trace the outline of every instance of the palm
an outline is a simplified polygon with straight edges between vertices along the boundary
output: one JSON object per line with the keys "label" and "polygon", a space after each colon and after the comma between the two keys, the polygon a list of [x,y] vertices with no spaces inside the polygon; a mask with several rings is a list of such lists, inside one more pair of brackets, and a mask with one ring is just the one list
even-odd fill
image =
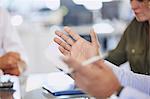
{"label": "palm", "polygon": [[92,34],[92,33],[96,33],[94,32],[91,33],[91,36],[92,42],[87,41],[79,36],[79,35],[70,30],[68,31],[69,30],[65,30],[68,34],[72,36],[76,41],[74,41],[69,37],[63,33],[59,31],[56,32],[56,36],[57,35],[62,38],[65,42],[64,43],[61,39],[57,38],[54,39],[55,42],[60,45],[59,49],[62,53],[63,54],[66,56],[72,57],[73,58],[80,62],[81,62],[88,59],[93,56],[95,56],[99,54],[99,44],[96,37],[96,34]]}
{"label": "palm", "polygon": [[98,48],[95,46],[94,46],[89,42],[81,38],[81,39],[76,42],[72,47],[70,52],[70,56],[74,58],[74,59],[78,59],[77,60],[82,62],[83,61],[87,59],[88,59],[93,56],[98,55]]}

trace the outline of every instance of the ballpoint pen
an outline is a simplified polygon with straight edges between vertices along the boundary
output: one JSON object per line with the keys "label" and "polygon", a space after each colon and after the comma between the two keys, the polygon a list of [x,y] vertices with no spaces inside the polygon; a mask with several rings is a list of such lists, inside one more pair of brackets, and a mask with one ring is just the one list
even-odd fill
{"label": "ballpoint pen", "polygon": [[67,72],[66,72],[62,69],[58,67],[56,67],[57,69],[63,72],[72,78],[71,73]]}
{"label": "ballpoint pen", "polygon": [[[95,62],[104,58],[104,56],[95,56],[93,57],[92,57],[88,59],[81,63],[82,66],[86,66]],[[74,71],[74,69],[73,68],[69,68],[69,71],[66,72],[66,71],[59,67],[55,67],[58,69],[61,71],[62,71],[71,77],[71,73],[75,72]]]}
{"label": "ballpoint pen", "polygon": [[87,60],[81,63],[83,67],[84,66],[85,66],[93,63],[99,60],[103,59],[103,57],[101,56],[95,56],[91,58],[90,58]]}

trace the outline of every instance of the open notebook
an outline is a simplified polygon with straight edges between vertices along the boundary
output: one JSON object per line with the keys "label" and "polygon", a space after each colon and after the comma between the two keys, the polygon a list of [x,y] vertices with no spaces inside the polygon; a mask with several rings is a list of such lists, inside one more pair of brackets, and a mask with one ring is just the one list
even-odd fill
{"label": "open notebook", "polygon": [[48,78],[47,81],[46,79],[42,87],[43,89],[49,92],[55,96],[68,95],[77,95],[84,94],[80,89],[76,89],[75,87],[74,80],[69,76],[62,72],[54,72],[56,73],[51,73]]}
{"label": "open notebook", "polygon": [[62,72],[55,72],[53,73],[48,74],[50,75],[46,75],[48,76],[46,80],[45,78],[45,81],[43,83],[43,87],[47,88],[51,90],[51,92],[64,91],[65,90],[74,89],[75,85],[74,87],[74,80],[69,76]]}

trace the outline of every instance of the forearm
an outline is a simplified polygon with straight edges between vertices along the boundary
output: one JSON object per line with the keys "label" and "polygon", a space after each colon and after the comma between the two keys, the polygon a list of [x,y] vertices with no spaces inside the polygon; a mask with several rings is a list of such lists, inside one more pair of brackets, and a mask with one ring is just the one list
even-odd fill
{"label": "forearm", "polygon": [[150,81],[150,77],[148,76],[134,73],[131,71],[129,71],[119,68],[116,66],[107,61],[105,61],[106,64],[112,68],[115,74],[120,82],[123,86],[128,86],[134,88],[143,92],[150,95],[150,85],[149,87]]}

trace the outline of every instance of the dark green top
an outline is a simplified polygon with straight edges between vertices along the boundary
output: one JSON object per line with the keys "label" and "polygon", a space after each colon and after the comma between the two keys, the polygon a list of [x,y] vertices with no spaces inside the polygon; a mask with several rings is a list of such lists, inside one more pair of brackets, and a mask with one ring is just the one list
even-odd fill
{"label": "dark green top", "polygon": [[150,75],[150,39],[149,30],[149,26],[148,22],[139,22],[135,19],[134,19],[127,28],[124,33],[119,43],[115,49],[111,51],[106,59],[107,60],[113,63],[118,66],[126,62],[127,61],[129,61],[130,66],[132,71],[137,73]]}

